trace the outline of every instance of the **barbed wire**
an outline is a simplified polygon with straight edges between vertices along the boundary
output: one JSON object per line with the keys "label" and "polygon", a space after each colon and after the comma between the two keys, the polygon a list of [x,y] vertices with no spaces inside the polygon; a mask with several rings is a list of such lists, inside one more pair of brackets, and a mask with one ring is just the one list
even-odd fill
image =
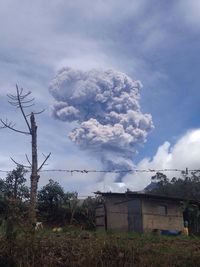
{"label": "barbed wire", "polygon": [[[164,172],[179,172],[188,174],[190,172],[200,172],[200,169],[189,169],[187,168],[183,170],[184,169],[180,169],[174,168],[176,169],[138,169],[120,170],[105,170],[87,169],[47,169],[40,170],[40,174],[42,172],[63,172],[72,174],[75,173],[87,174],[90,173],[116,173],[114,174],[123,173],[150,173],[155,172],[153,173]],[[0,172],[4,173],[8,173],[11,171],[5,170],[1,170],[0,168]],[[31,172],[31,170],[27,170],[27,172]]]}
{"label": "barbed wire", "polygon": [[152,172],[180,172],[184,173],[193,172],[199,172],[200,170],[200,169],[189,169],[187,168],[183,170],[184,169],[179,169],[175,168],[177,169],[138,169],[120,170],[94,170],[96,169],[91,170],[83,169],[84,170],[76,169],[71,170],[67,169],[44,169],[40,171],[43,172],[59,172],[76,173],[84,173],[82,174],[93,173],[130,173],[138,172],[142,173],[147,172],[147,173]]}

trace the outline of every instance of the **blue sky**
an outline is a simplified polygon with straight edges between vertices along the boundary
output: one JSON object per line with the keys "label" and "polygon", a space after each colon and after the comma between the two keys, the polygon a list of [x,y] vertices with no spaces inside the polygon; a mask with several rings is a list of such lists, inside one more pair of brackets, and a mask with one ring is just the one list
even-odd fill
{"label": "blue sky", "polygon": [[[47,111],[38,118],[39,132],[39,150],[43,153],[52,152],[52,157],[49,162],[49,168],[103,168],[97,158],[84,151],[80,151],[67,137],[73,125],[52,119],[50,110],[54,100],[48,90],[49,84],[60,68],[65,66],[86,71],[94,68],[106,70],[111,68],[125,73],[134,79],[140,80],[143,85],[140,102],[142,111],[152,115],[155,128],[148,136],[146,143],[139,148],[138,154],[132,158],[137,166],[148,167],[155,166],[159,168],[169,166],[175,167],[175,163],[180,164],[178,160],[184,146],[185,155],[180,167],[199,167],[196,158],[199,152],[191,153],[191,142],[196,144],[192,149],[199,149],[200,130],[199,115],[199,104],[200,92],[199,88],[200,50],[200,2],[196,0],[165,1],[155,0],[106,0],[48,1],[2,0],[0,6],[0,116],[11,118],[21,127],[21,120],[8,104],[5,97],[8,92],[14,92],[16,83],[32,92],[36,99],[38,108],[45,107]],[[10,154],[19,161],[24,161],[24,154],[29,152],[30,142],[28,138],[2,130],[0,141],[1,152],[0,159],[0,169],[9,169],[14,167],[9,158]],[[75,190],[87,194],[98,188],[97,177],[90,175],[69,177],[59,174],[44,174],[40,181],[41,187],[50,178],[56,178],[66,189]],[[135,189],[142,187],[149,181],[147,177],[138,178],[133,175],[125,178],[124,184]],[[117,190],[116,185],[112,185],[112,179],[106,175],[103,186],[109,185],[111,189]],[[174,159],[172,164],[169,157]],[[194,153],[194,157],[188,155]]]}

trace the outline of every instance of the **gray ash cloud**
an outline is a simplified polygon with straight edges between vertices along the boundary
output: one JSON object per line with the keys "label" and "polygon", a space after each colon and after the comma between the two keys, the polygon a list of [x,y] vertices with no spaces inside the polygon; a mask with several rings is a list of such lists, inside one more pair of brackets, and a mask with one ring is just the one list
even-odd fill
{"label": "gray ash cloud", "polygon": [[[69,138],[81,149],[89,151],[101,159],[105,169],[115,169],[126,170],[134,167],[133,161],[133,157],[137,150],[138,145],[145,143],[149,131],[153,128],[153,124],[151,114],[142,114],[139,103],[141,83],[132,79],[125,74],[114,70],[99,71],[101,70],[82,71],[69,68],[63,68],[57,74],[50,84],[49,90],[56,101],[53,107],[53,116],[60,120],[68,122],[77,122],[78,126],[69,134]],[[124,175],[118,175],[115,180],[120,182]]]}

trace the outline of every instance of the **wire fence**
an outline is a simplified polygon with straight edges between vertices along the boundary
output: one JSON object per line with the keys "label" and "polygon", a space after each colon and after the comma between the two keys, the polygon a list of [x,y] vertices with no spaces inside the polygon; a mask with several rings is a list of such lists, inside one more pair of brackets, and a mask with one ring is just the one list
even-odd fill
{"label": "wire fence", "polygon": [[[40,173],[43,172],[57,172],[72,173],[70,174],[77,173],[85,174],[92,173],[113,173],[117,174],[120,173],[149,173],[168,172],[180,172],[184,174],[187,174],[193,172],[200,172],[200,169],[191,169],[185,168],[187,169],[181,169],[176,168],[172,169],[137,169],[119,170],[105,170],[87,169],[43,169],[39,171]],[[11,171],[7,170],[4,170],[0,169],[0,172],[4,173],[8,173]],[[29,170],[28,168],[27,172],[31,172],[30,168]],[[21,166],[23,166],[22,164]]]}

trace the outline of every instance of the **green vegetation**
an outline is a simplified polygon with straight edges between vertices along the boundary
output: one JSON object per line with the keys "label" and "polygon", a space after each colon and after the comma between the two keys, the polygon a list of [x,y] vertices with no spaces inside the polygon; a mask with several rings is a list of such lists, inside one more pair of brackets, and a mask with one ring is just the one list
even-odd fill
{"label": "green vegetation", "polygon": [[[165,174],[159,172],[151,178],[156,185],[154,189],[151,189],[146,192],[150,193],[168,196],[176,197],[180,198],[187,199],[188,201],[182,201],[182,205],[184,221],[188,221],[189,225],[189,232],[200,236],[200,171],[191,172],[190,176],[187,172],[183,173],[182,177],[178,178],[174,177],[170,180],[168,178]],[[194,201],[189,201],[190,200]]]}
{"label": "green vegetation", "polygon": [[0,266],[19,267],[23,267],[28,266],[32,267],[43,266],[53,267],[70,266],[93,266],[112,267],[120,266],[149,267],[153,266],[157,267],[161,266],[166,267],[195,267],[199,266],[200,258],[200,240],[197,238],[187,238],[181,237],[177,238],[146,235],[123,234],[111,233],[109,234],[72,230],[65,228],[62,233],[54,233],[49,230],[42,230],[35,235],[34,239],[29,238],[25,235],[18,235],[16,239],[11,243],[2,236],[0,238]]}
{"label": "green vegetation", "polygon": [[[84,200],[78,199],[78,192],[65,192],[59,183],[50,179],[48,184],[47,184],[38,191],[37,204],[37,213],[38,221],[43,222],[44,225],[50,227],[63,227],[69,225],[78,227],[82,229],[93,230],[95,229],[95,208],[100,199],[99,197],[93,198],[89,197]],[[24,229],[24,225],[28,224],[29,196],[29,188],[25,185],[26,181],[25,174],[26,176],[26,171],[22,166],[18,166],[16,169],[8,173],[5,179],[0,179],[0,221],[8,231],[10,236],[12,231],[15,232],[15,228],[20,226]]]}
{"label": "green vegetation", "polygon": [[197,172],[192,172],[190,175],[186,173],[183,173],[182,177],[173,177],[170,181],[169,178],[164,174],[159,172],[151,178],[152,182],[156,182],[157,184],[156,188],[150,191],[153,193],[157,193],[161,195],[164,195],[178,197],[187,199],[200,200],[200,171],[195,171]]}
{"label": "green vegetation", "polygon": [[78,192],[65,192],[63,188],[59,184],[59,183],[54,181],[50,179],[48,184],[43,187],[38,193],[38,213],[39,219],[49,225],[54,225],[61,226],[72,225],[79,226],[85,229],[94,230],[95,226],[95,208],[97,204],[102,200],[98,197],[93,198],[89,197],[83,200],[78,199]]}
{"label": "green vegetation", "polygon": [[27,173],[26,169],[22,166],[18,166],[17,168],[7,174],[7,175],[5,179],[6,180],[0,179],[0,194],[1,198],[4,197],[11,199],[16,199],[25,200],[29,198],[29,189],[25,184],[26,180],[25,178],[25,174]]}
{"label": "green vegetation", "polygon": [[[196,267],[200,266],[200,239],[197,237],[166,237],[155,235],[143,235],[131,233],[98,232],[90,231],[95,229],[95,206],[103,200],[99,198],[88,198],[83,201],[79,201],[77,192],[65,192],[63,188],[56,182],[52,180],[38,192],[37,212],[38,220],[43,222],[44,228],[32,234],[27,220],[29,191],[25,184],[25,177],[26,172],[23,168],[19,167],[11,172],[10,172],[4,180],[0,179],[0,266],[18,267],[31,267],[46,266],[50,267],[79,266],[92,266],[113,267],[117,266],[152,267],[157,267],[161,266],[166,267]],[[152,179],[157,181],[159,186],[150,192],[160,194],[168,194],[175,191],[169,188],[177,185],[178,179],[170,182],[167,177],[162,174],[158,174]],[[183,202],[183,208],[190,215],[191,221],[195,218],[199,218],[198,212],[199,210],[198,206],[192,206],[186,202]],[[195,180],[187,178],[187,181],[179,181],[178,183],[200,183],[200,180]],[[62,227],[60,231],[53,231],[53,227]]]}

